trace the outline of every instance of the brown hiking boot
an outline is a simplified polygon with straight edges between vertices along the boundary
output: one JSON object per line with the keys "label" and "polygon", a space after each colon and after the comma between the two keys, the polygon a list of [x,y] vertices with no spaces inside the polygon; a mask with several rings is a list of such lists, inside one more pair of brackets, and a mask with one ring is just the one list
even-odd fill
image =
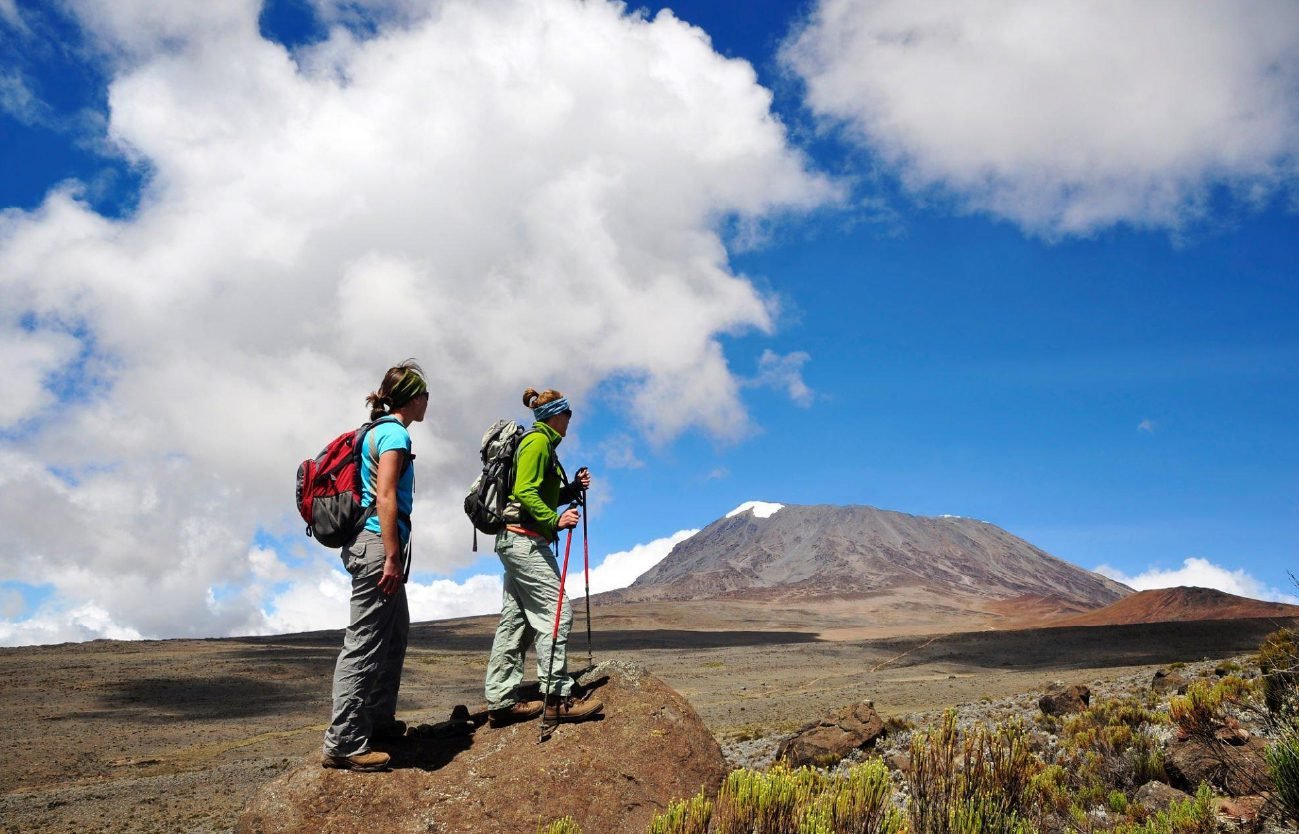
{"label": "brown hiking boot", "polygon": [[593,719],[598,716],[603,707],[602,702],[591,700],[578,700],[571,696],[547,696],[543,719],[543,725],[554,725],[560,723],[574,723]]}
{"label": "brown hiking boot", "polygon": [[488,711],[488,722],[491,727],[497,728],[532,719],[541,714],[543,707],[542,701],[521,701],[506,707]]}
{"label": "brown hiking boot", "polygon": [[346,757],[324,754],[322,761],[322,766],[328,768],[367,772],[387,770],[390,760],[389,754],[377,751],[370,751]]}

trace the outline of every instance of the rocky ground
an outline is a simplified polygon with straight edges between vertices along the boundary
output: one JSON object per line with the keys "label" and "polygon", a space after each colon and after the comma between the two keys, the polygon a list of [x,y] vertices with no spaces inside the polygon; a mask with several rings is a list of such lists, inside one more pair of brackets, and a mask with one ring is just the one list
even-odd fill
{"label": "rocky ground", "polygon": [[[227,832],[255,789],[318,747],[328,712],[329,681],[340,638],[336,631],[278,638],[85,644],[0,650],[0,726],[10,743],[0,781],[0,832]],[[781,735],[839,706],[870,699],[883,716],[922,718],[959,704],[963,715],[994,717],[1007,711],[1031,711],[1037,695],[1053,681],[1084,682],[1098,693],[1150,678],[1162,665],[1233,657],[1253,650],[1282,621],[1244,621],[904,636],[869,640],[823,640],[814,631],[726,630],[699,631],[646,622],[596,630],[595,660],[622,658],[641,664],[685,696],[736,764],[762,764]],[[414,626],[401,703],[403,716],[419,721],[442,720],[456,704],[479,702],[492,623],[480,620]],[[584,625],[578,620],[572,652],[574,668],[585,661]]]}

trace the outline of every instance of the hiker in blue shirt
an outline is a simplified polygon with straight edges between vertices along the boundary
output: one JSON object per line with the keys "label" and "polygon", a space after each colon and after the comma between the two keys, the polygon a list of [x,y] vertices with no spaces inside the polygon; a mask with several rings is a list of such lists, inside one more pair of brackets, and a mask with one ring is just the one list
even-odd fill
{"label": "hiker in blue shirt", "polygon": [[367,397],[372,421],[379,421],[365,433],[361,451],[362,506],[375,508],[353,541],[341,550],[342,561],[352,579],[350,619],[334,674],[332,719],[323,744],[324,767],[363,771],[384,770],[389,762],[389,754],[371,749],[371,742],[399,737],[405,734],[405,725],[395,715],[409,628],[409,612],[404,584],[409,571],[411,517],[414,489],[414,457],[407,426],[424,419],[429,395],[423,372],[412,359],[388,370],[378,390]]}

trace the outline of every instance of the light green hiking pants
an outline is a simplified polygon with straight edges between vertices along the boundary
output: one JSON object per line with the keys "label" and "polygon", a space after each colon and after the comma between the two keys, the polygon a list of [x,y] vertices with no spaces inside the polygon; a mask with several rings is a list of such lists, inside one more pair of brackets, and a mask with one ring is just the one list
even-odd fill
{"label": "light green hiking pants", "polygon": [[518,701],[514,689],[523,681],[525,657],[528,647],[535,644],[537,676],[544,694],[569,695],[573,683],[567,673],[566,646],[572,618],[571,607],[565,594],[557,639],[554,646],[553,674],[549,674],[556,605],[560,590],[559,566],[548,542],[507,530],[497,535],[495,548],[504,568],[502,610],[486,672],[485,691],[487,703],[493,709],[507,707]]}

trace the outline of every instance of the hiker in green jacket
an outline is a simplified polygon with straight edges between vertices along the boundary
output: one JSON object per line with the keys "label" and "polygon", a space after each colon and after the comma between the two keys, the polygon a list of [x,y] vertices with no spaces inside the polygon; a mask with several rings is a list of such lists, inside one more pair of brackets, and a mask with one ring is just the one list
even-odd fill
{"label": "hiker in green jacket", "polygon": [[572,530],[580,521],[579,511],[573,506],[559,513],[559,505],[575,503],[591,483],[588,471],[581,469],[572,483],[568,483],[555,451],[567,432],[572,413],[568,402],[559,391],[526,389],[522,403],[533,410],[535,423],[519,442],[506,528],[496,536],[495,549],[504,567],[502,610],[486,673],[485,690],[491,726],[503,726],[543,714],[543,702],[520,700],[516,689],[522,681],[527,647],[535,645],[538,680],[544,700],[544,723],[577,722],[598,716],[603,705],[599,702],[573,698],[573,681],[567,670],[566,645],[573,615],[566,594],[563,601],[557,638],[554,642],[552,667],[552,635],[560,593],[560,573],[553,546],[561,530]]}

